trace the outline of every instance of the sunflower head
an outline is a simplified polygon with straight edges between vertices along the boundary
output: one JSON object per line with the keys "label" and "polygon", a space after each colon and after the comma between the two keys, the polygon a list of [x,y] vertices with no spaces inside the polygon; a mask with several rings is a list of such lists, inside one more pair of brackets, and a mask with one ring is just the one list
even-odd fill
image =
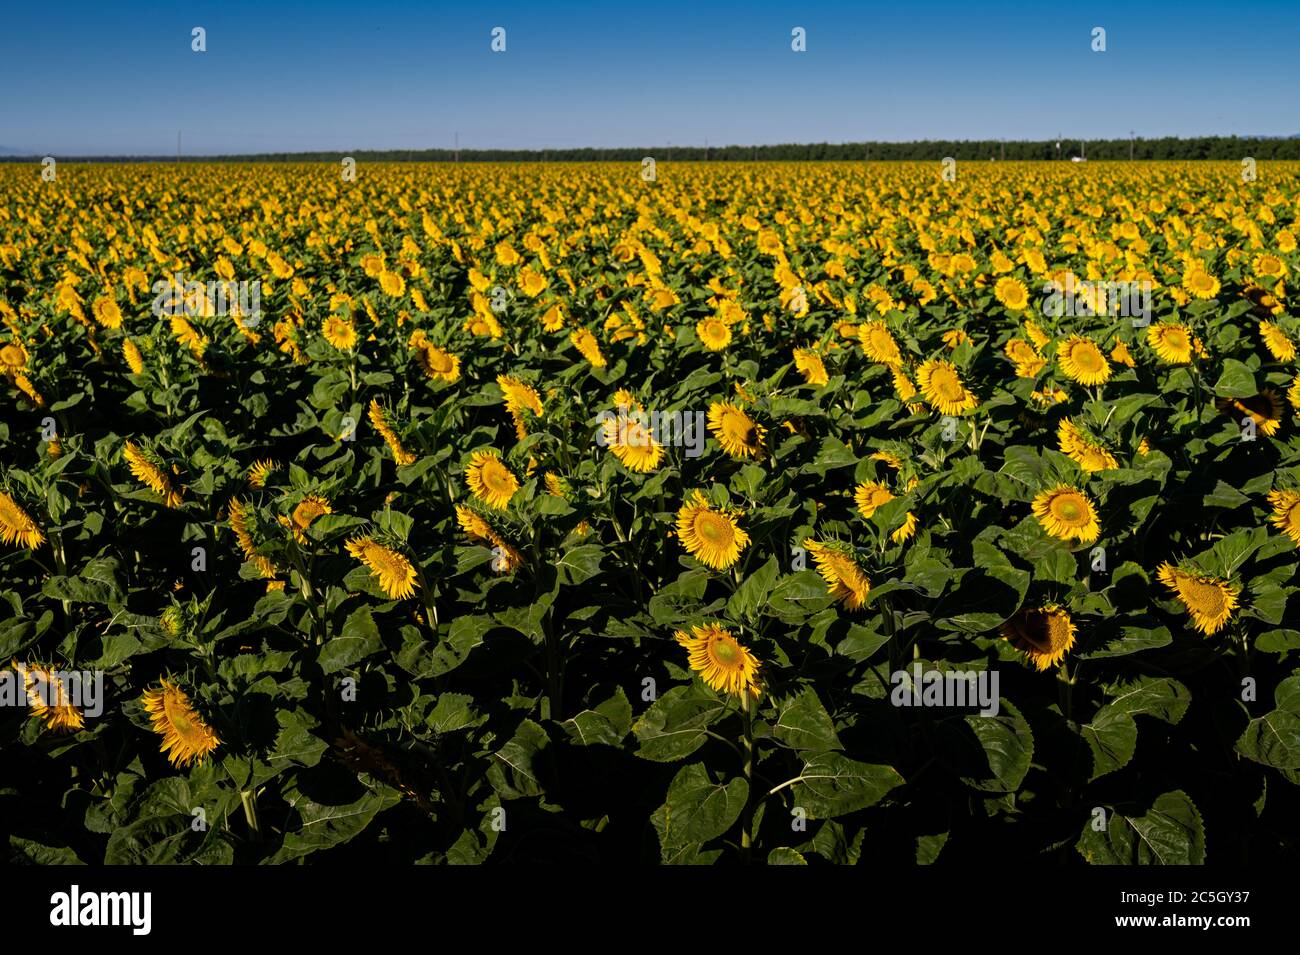
{"label": "sunflower head", "polygon": [[716,317],[701,319],[696,326],[696,334],[703,345],[711,351],[720,351],[727,347],[732,341],[732,333],[730,325],[721,319]]}
{"label": "sunflower head", "polygon": [[688,651],[689,666],[714,690],[739,696],[748,695],[756,699],[760,694],[759,673],[760,665],[756,657],[735,639],[730,632],[715,624],[692,626],[690,632],[676,631],[675,640]]}
{"label": "sunflower head", "polygon": [[327,499],[318,495],[309,495],[296,505],[290,516],[280,515],[279,522],[290,531],[295,541],[303,546],[307,543],[305,531],[317,517],[332,513],[331,505]]}
{"label": "sunflower head", "polygon": [[601,423],[601,440],[626,468],[634,472],[647,473],[658,468],[665,453],[664,448],[654,436],[644,413],[638,410],[630,411],[621,408],[618,414],[606,416]]}
{"label": "sunflower head", "polygon": [[269,476],[277,467],[276,463],[269,459],[263,459],[255,462],[249,469],[247,478],[250,485],[258,490],[264,488]]}
{"label": "sunflower head", "polygon": [[1190,330],[1185,325],[1175,322],[1162,322],[1153,324],[1147,329],[1147,339],[1149,344],[1163,362],[1170,364],[1189,364],[1193,359],[1193,339]]}
{"label": "sunflower head", "polygon": [[1274,511],[1270,518],[1272,523],[1300,548],[1300,490],[1272,490],[1267,497]]}
{"label": "sunflower head", "polygon": [[1046,533],[1063,540],[1077,540],[1083,543],[1090,543],[1100,536],[1100,527],[1095,508],[1084,492],[1074,487],[1062,485],[1040,492],[1032,502],[1032,509]]}
{"label": "sunflower head", "polygon": [[150,454],[132,442],[128,441],[124,444],[123,455],[133,475],[142,483],[161,496],[165,505],[172,509],[181,507],[181,495],[173,488],[170,477]]}
{"label": "sunflower head", "polygon": [[470,463],[466,470],[466,483],[475,498],[496,509],[505,510],[520,486],[520,482],[512,471],[507,467],[494,450],[479,450],[472,454]]}
{"label": "sunflower head", "polygon": [[360,536],[347,541],[346,548],[348,553],[366,566],[377,580],[381,589],[390,599],[405,599],[413,596],[418,586],[416,569],[409,559],[399,551],[380,543],[368,536]]}
{"label": "sunflower head", "polygon": [[45,538],[43,533],[28,514],[8,493],[0,492],[0,540],[7,545],[16,543],[30,550],[34,550],[42,544]]}
{"label": "sunflower head", "polygon": [[350,351],[355,347],[358,339],[355,327],[349,319],[337,315],[333,315],[326,319],[322,326],[322,332],[328,343],[334,348],[341,351]]}
{"label": "sunflower head", "polygon": [[703,493],[697,490],[689,501],[679,510],[677,520],[677,534],[682,544],[691,555],[713,569],[724,570],[734,564],[749,542],[749,535],[738,525],[738,513],[732,509],[713,507]]}
{"label": "sunflower head", "polygon": [[1072,380],[1088,386],[1104,384],[1111,375],[1110,365],[1099,347],[1093,341],[1078,335],[1072,335],[1058,347],[1058,361],[1062,372]]}
{"label": "sunflower head", "polygon": [[827,583],[829,593],[848,610],[859,610],[864,604],[870,589],[870,583],[849,545],[841,542],[820,542],[808,538],[803,545],[813,556],[817,571]]}
{"label": "sunflower head", "polygon": [[825,365],[821,357],[814,351],[795,348],[793,354],[793,358],[796,368],[803,376],[806,384],[816,387],[828,385],[829,379]]}
{"label": "sunflower head", "polygon": [[1214,634],[1226,625],[1237,605],[1240,591],[1229,582],[1212,576],[1184,570],[1165,561],[1157,570],[1157,578],[1172,591],[1178,601],[1191,616],[1195,628],[1206,635]]}
{"label": "sunflower head", "polygon": [[1001,626],[1001,635],[1017,649],[1024,653],[1029,663],[1041,672],[1059,664],[1074,645],[1076,637],[1076,629],[1067,611],[1053,604],[1048,604],[1039,609],[1021,608]]}
{"label": "sunflower head", "polygon": [[164,679],[159,689],[146,691],[142,700],[145,710],[149,714],[154,732],[161,736],[160,752],[166,754],[174,767],[183,767],[202,760],[219,746],[221,741],[215,732],[201,719],[180,687]]}
{"label": "sunflower head", "polygon": [[1248,419],[1254,422],[1257,429],[1266,436],[1273,436],[1282,427],[1283,405],[1277,393],[1272,388],[1266,388],[1254,396],[1246,398],[1219,398],[1216,403],[1221,413],[1240,420]]}
{"label": "sunflower head", "polygon": [[945,359],[930,359],[917,368],[917,380],[921,393],[927,401],[944,415],[960,415],[978,406],[979,400],[963,383],[956,367]]}
{"label": "sunflower head", "polygon": [[708,427],[725,452],[733,458],[742,459],[761,456],[766,429],[753,420],[739,405],[724,401],[712,403],[708,413]]}
{"label": "sunflower head", "polygon": [[84,715],[73,702],[74,697],[63,676],[53,668],[33,664],[23,665],[14,659],[12,666],[22,680],[32,715],[43,723],[46,729],[59,733],[73,732],[84,728]]}
{"label": "sunflower head", "polygon": [[583,357],[595,368],[604,368],[608,363],[600,348],[598,341],[592,332],[584,327],[573,331],[570,335],[570,341]]}

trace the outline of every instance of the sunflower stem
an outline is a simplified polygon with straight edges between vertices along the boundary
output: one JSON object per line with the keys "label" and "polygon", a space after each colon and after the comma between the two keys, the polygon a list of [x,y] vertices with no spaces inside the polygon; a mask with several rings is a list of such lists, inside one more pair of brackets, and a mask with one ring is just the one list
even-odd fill
{"label": "sunflower stem", "polygon": [[1075,681],[1069,678],[1067,663],[1062,663],[1057,672],[1059,697],[1062,713],[1067,721],[1072,721],[1072,688]]}
{"label": "sunflower stem", "polygon": [[748,690],[742,690],[740,694],[743,726],[744,773],[747,786],[746,801],[742,816],[741,846],[744,861],[750,861],[752,842],[752,829],[755,803],[753,796],[754,756],[753,715]]}
{"label": "sunflower stem", "polygon": [[261,833],[256,806],[256,793],[252,790],[245,790],[240,793],[244,815],[255,840],[260,841]]}

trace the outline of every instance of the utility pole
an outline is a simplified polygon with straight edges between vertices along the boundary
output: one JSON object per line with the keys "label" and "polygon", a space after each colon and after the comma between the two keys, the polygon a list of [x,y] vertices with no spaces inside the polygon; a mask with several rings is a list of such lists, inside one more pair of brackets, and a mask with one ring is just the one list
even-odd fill
{"label": "utility pole", "polygon": [[459,135],[457,130],[454,135],[455,137],[454,160],[457,164],[459,161]]}
{"label": "utility pole", "polygon": [[707,137],[705,140],[705,153],[704,158],[707,163],[709,154],[709,143]]}
{"label": "utility pole", "polygon": [[181,130],[178,130],[177,135],[177,162],[179,163],[181,160],[182,149],[181,142]]}
{"label": "utility pole", "polygon": [[1134,158],[1135,133],[1132,129],[1130,132],[1130,154],[1129,158],[1132,162]]}

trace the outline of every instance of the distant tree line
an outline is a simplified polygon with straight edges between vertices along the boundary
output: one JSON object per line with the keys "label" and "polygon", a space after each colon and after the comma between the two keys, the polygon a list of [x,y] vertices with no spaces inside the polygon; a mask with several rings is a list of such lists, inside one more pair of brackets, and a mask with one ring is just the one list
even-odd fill
{"label": "distant tree line", "polygon": [[[660,161],[846,161],[939,160],[948,156],[958,160],[1068,160],[1079,155],[1091,160],[1237,160],[1249,156],[1259,160],[1300,159],[1300,135],[1288,137],[1178,137],[1095,140],[1002,141],[998,140],[786,144],[755,146],[728,145],[719,147],[667,145],[627,148],[590,148],[523,150],[484,149],[366,150],[180,157],[186,162],[337,162],[346,154],[361,162],[545,162],[639,161],[648,156]],[[93,157],[66,157],[70,161],[99,162],[175,162],[176,156],[101,156]],[[5,156],[0,161],[29,162],[39,157]]]}

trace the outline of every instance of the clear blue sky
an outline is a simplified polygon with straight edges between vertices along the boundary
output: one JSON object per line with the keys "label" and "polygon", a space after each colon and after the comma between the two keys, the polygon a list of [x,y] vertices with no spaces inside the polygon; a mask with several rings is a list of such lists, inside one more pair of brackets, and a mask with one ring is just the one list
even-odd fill
{"label": "clear blue sky", "polygon": [[[443,4],[433,0],[181,3],[41,0],[7,3],[0,26],[0,146],[43,155],[172,154],[181,128],[186,153],[450,147],[458,130],[462,147],[519,148],[888,140],[1005,138],[1024,139],[1185,135],[1300,134],[1300,105],[1295,72],[1300,39],[1300,1],[1138,3],[983,3],[960,0],[895,0],[889,3],[714,3],[643,0],[584,3]],[[207,53],[190,52],[193,26],[207,28]],[[489,51],[492,27],[507,28],[507,52]],[[807,53],[790,51],[790,30],[807,28]],[[1092,27],[1107,29],[1107,52],[1090,51]]]}

